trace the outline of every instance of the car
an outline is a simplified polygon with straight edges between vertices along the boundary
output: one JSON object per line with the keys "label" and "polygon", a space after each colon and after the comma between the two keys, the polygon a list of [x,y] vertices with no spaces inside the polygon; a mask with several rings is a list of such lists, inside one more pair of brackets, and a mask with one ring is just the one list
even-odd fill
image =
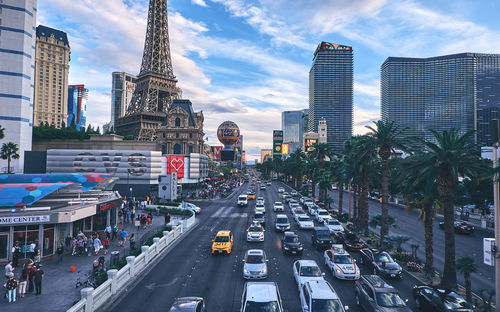
{"label": "car", "polygon": [[[455,221],[454,224],[455,233],[464,234],[471,234],[474,232],[475,228],[475,227],[463,221]],[[442,229],[444,229],[444,222],[440,222],[439,224],[439,228]]]}
{"label": "car", "polygon": [[283,312],[282,302],[277,284],[274,282],[245,282],[244,288],[242,296],[240,312],[268,311],[277,312]]}
{"label": "car", "polygon": [[275,212],[280,211],[284,211],[284,206],[282,202],[277,201],[277,202],[274,203],[273,208],[273,209]]}
{"label": "car", "polygon": [[393,259],[389,254],[389,253],[375,249],[363,248],[360,252],[361,256],[360,258],[360,262],[368,267],[372,271],[374,275],[378,274],[388,278],[402,278],[402,269],[400,265],[396,262]]}
{"label": "car", "polygon": [[301,203],[303,203],[303,207],[306,208],[307,208],[312,205],[314,205],[314,201],[313,203],[312,199],[308,198],[304,198],[303,202]]}
{"label": "car", "polygon": [[324,275],[321,270],[317,264],[314,260],[296,260],[293,265],[293,271],[294,277],[298,287],[299,291],[305,282],[309,281],[320,280],[324,280]]}
{"label": "car", "polygon": [[331,249],[326,250],[324,253],[325,264],[329,267],[331,271],[333,276],[339,279],[348,280],[358,280],[360,277],[360,268],[356,265],[356,261],[352,257],[343,247],[343,245],[339,244],[333,244]]}
{"label": "car", "polygon": [[267,185],[264,184],[260,185],[260,190],[266,190],[266,186]]}
{"label": "car", "polygon": [[182,209],[185,209],[190,210],[195,213],[198,214],[201,212],[201,208],[191,203],[187,202],[183,202],[178,206]]}
{"label": "car", "polygon": [[170,312],[206,312],[206,300],[200,297],[181,297],[179,298],[175,298],[174,302],[172,306],[169,311]]}
{"label": "car", "polygon": [[260,224],[264,227],[265,225],[265,215],[261,212],[256,212],[254,215],[253,222],[256,222]]}
{"label": "car", "polygon": [[222,230],[218,231],[214,240],[212,240],[212,254],[219,253],[223,253],[230,254],[232,250],[234,240],[232,232],[229,230]]}
{"label": "car", "polygon": [[327,226],[332,234],[334,234],[338,232],[342,232],[344,230],[343,227],[340,222],[336,219],[334,219],[332,218],[325,223],[325,226]]}
{"label": "car", "polygon": [[365,248],[365,245],[355,233],[348,231],[343,231],[341,232],[336,232],[334,238],[335,236],[336,243],[341,244],[343,244],[346,250],[351,251],[359,251],[363,248]]}
{"label": "car", "polygon": [[298,205],[298,201],[292,198],[289,202],[289,205],[295,204]]}
{"label": "car", "polygon": [[316,214],[319,209],[321,209],[315,204],[314,204],[307,206],[307,208],[309,213],[312,217],[316,217]]}
{"label": "car", "polygon": [[290,223],[287,216],[284,214],[278,214],[276,215],[275,224],[275,229],[278,231],[286,232],[284,231],[290,230]]}
{"label": "car", "polygon": [[255,212],[260,212],[264,214],[265,214],[265,205],[262,203],[257,203],[255,207]]}
{"label": "car", "polygon": [[292,200],[292,196],[290,195],[283,195],[283,199],[284,199],[286,203],[288,203]]}
{"label": "car", "polygon": [[331,215],[329,214],[327,210],[322,209],[318,209],[316,214],[315,216],[317,221],[321,223],[324,223],[331,219],[332,219]]}
{"label": "car", "polygon": [[297,235],[293,232],[284,232],[282,239],[281,237],[281,245],[282,249],[285,254],[302,254],[303,250],[303,246],[300,242],[298,235]]}
{"label": "car", "polygon": [[302,216],[307,217],[309,216],[301,209],[296,209],[292,211],[293,214],[296,221],[298,222],[298,218]]}
{"label": "car", "polygon": [[315,227],[313,228],[312,237],[312,245],[318,249],[321,249],[328,248],[332,245],[333,241],[331,237],[329,229],[326,227],[322,226],[320,227]]}
{"label": "car", "polygon": [[247,199],[250,200],[254,200],[256,199],[256,195],[255,191],[248,191],[247,194]]}
{"label": "car", "polygon": [[287,196],[290,194],[288,192],[284,191],[282,194],[283,197]]}
{"label": "car", "polygon": [[413,286],[413,294],[415,301],[415,305],[422,311],[427,311],[431,312],[436,311],[459,311],[470,312],[475,311],[475,307],[455,292],[425,285]]}
{"label": "car", "polygon": [[391,285],[387,283],[378,275],[362,275],[360,279],[355,284],[355,302],[366,311],[374,311],[387,312],[391,311],[404,312],[409,312],[413,311],[406,305],[407,300],[403,300],[396,289]]}
{"label": "car", "polygon": [[272,184],[273,183],[269,181],[266,183],[267,186],[271,186]]}
{"label": "car", "polygon": [[318,280],[316,281],[309,281],[304,284],[299,291],[299,295],[301,303],[302,312],[343,312],[349,309],[348,306],[344,307],[333,287],[325,280]]}
{"label": "car", "polygon": [[285,191],[283,187],[279,187],[278,189],[278,193],[284,193]]}
{"label": "car", "polygon": [[259,196],[258,198],[257,196],[256,203],[256,204],[260,204],[258,203],[264,204],[265,202],[265,201],[264,197]]}
{"label": "car", "polygon": [[264,229],[260,223],[255,222],[251,224],[247,230],[247,241],[250,242],[263,242],[264,240]]}
{"label": "car", "polygon": [[296,190],[292,190],[290,193],[290,195],[296,197],[294,196],[298,196],[298,192]]}
{"label": "car", "polygon": [[267,261],[266,255],[264,251],[260,249],[251,249],[246,252],[243,260],[244,264],[243,269],[243,277],[246,279],[266,279],[268,275]]}
{"label": "car", "polygon": [[247,206],[248,204],[248,196],[246,195],[242,195],[238,196],[238,198],[237,205],[241,207]]}
{"label": "car", "polygon": [[292,214],[294,210],[298,209],[302,209],[300,205],[298,204],[292,203],[294,204],[291,204],[289,205],[290,209],[292,212]]}
{"label": "car", "polygon": [[297,222],[300,229],[312,229],[314,228],[314,224],[312,220],[307,216],[300,216],[297,218]]}

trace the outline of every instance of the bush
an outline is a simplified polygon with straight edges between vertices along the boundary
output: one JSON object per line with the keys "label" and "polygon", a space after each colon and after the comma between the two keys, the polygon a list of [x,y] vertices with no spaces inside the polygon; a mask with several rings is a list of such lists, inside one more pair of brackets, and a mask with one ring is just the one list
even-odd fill
{"label": "bush", "polygon": [[408,271],[415,272],[421,272],[422,270],[422,266],[416,262],[412,261],[410,262],[408,262],[406,266],[407,266]]}
{"label": "bush", "polygon": [[179,205],[181,201],[180,198],[179,200],[173,201],[174,202],[170,201],[165,202],[157,200],[155,203],[155,205],[173,206],[179,206]]}
{"label": "bush", "polygon": [[125,266],[127,264],[126,257],[124,257],[119,260],[118,261],[117,263],[112,266],[110,266],[108,270],[113,269],[119,270]]}
{"label": "bush", "polygon": [[337,220],[342,223],[346,223],[348,221],[349,217],[348,218],[348,213],[343,213],[339,215],[337,215]]}
{"label": "bush", "polygon": [[410,253],[402,252],[398,252],[394,253],[391,253],[391,255],[394,259],[404,263],[414,262],[415,259],[413,257]]}
{"label": "bush", "polygon": [[96,283],[97,287],[104,283],[106,280],[107,282],[108,276],[107,272],[103,272],[97,276],[96,279]]}

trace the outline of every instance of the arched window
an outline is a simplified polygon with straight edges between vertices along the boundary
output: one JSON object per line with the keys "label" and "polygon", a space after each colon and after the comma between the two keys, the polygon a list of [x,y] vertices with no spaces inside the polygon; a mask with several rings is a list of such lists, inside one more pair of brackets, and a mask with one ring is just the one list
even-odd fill
{"label": "arched window", "polygon": [[181,154],[181,145],[179,144],[175,144],[173,149],[173,153],[176,154]]}
{"label": "arched window", "polygon": [[180,127],[181,125],[181,123],[180,118],[176,118],[175,121],[175,127]]}
{"label": "arched window", "polygon": [[193,153],[193,146],[189,146],[189,153]]}

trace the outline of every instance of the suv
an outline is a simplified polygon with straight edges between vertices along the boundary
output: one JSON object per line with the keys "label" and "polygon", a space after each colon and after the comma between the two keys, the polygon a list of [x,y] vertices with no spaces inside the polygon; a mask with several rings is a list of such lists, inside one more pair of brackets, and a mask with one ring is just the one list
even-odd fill
{"label": "suv", "polygon": [[312,281],[305,282],[303,286],[301,287],[299,295],[300,297],[302,312],[331,311],[342,312],[349,309],[346,305],[345,310],[336,292],[333,288],[327,281],[323,280],[318,280]]}
{"label": "suv", "polygon": [[265,227],[265,217],[263,213],[261,212],[256,212],[254,215],[253,222],[256,222],[260,224],[264,227]]}
{"label": "suv", "polygon": [[376,274],[381,275],[388,278],[402,278],[402,269],[400,265],[392,259],[388,252],[382,252],[376,249],[365,248],[360,251],[361,255],[361,263],[366,265],[372,270],[374,275]]}
{"label": "suv", "polygon": [[333,241],[331,237],[329,229],[326,227],[323,226],[319,227],[314,227],[312,235],[312,245],[316,247],[317,248],[328,248],[332,245]]}
{"label": "suv", "polygon": [[248,199],[247,195],[240,195],[238,198],[237,205],[241,207],[249,205],[248,204]]}
{"label": "suv", "polygon": [[403,300],[396,289],[391,285],[385,282],[380,276],[374,275],[363,275],[355,284],[355,302],[366,311],[394,311],[403,312],[412,310],[406,306],[407,300]]}
{"label": "suv", "polygon": [[216,253],[223,253],[230,254],[232,250],[233,244],[233,235],[231,231],[227,230],[220,230],[222,231],[218,231],[214,240],[212,240],[212,254]]}
{"label": "suv", "polygon": [[288,218],[285,214],[279,214],[276,216],[275,225],[275,229],[278,231],[285,231],[290,230],[290,224]]}
{"label": "suv", "polygon": [[281,246],[285,254],[289,253],[292,254],[302,254],[303,248],[302,244],[300,243],[299,238],[294,232],[285,232],[281,240]]}
{"label": "suv", "polygon": [[241,303],[241,307],[240,312],[259,311],[264,311],[283,312],[282,302],[277,284],[274,282],[247,282],[244,287]]}

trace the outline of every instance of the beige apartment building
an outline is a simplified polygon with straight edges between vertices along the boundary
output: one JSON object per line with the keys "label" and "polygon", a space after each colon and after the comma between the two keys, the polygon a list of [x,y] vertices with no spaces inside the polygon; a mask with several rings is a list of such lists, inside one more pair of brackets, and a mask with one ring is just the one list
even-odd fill
{"label": "beige apartment building", "polygon": [[68,116],[68,80],[70,56],[70,48],[66,32],[41,25],[36,28],[36,46],[34,90],[34,112],[33,125],[37,126],[43,123],[54,124],[56,128],[61,128],[63,124],[66,125]]}

